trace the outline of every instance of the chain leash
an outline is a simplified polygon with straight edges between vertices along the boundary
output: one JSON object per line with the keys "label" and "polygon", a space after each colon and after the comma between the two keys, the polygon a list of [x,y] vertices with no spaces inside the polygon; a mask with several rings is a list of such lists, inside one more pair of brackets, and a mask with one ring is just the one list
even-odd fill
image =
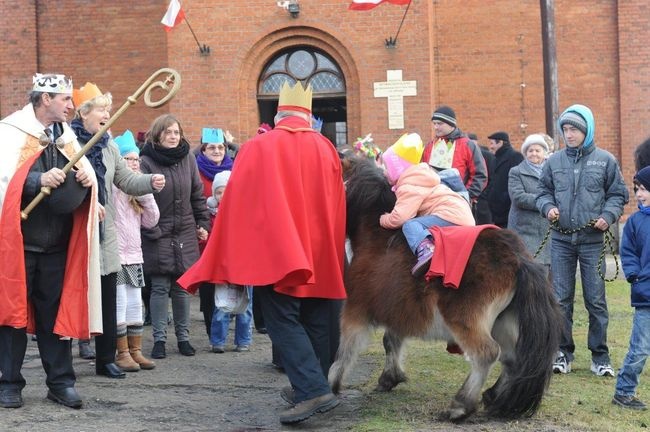
{"label": "chain leash", "polygon": [[[609,227],[604,233],[604,239],[603,246],[601,250],[598,262],[598,273],[601,279],[606,282],[611,282],[617,279],[620,269],[617,255],[613,245],[614,236]],[[570,235],[590,227],[594,227],[596,221],[592,220],[580,227],[573,229],[564,229],[559,226],[559,222],[556,220],[551,222],[547,231],[540,245],[534,255],[536,259],[547,243],[552,230],[559,232],[566,235]],[[612,279],[608,279],[602,270],[606,252],[608,247],[612,255],[613,255],[616,268],[615,274]]]}

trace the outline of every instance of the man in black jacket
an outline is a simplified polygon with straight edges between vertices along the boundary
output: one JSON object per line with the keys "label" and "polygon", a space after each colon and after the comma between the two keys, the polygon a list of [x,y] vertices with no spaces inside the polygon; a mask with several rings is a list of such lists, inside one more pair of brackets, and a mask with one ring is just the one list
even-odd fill
{"label": "man in black jacket", "polygon": [[495,154],[494,169],[490,176],[490,190],[488,196],[488,200],[494,224],[502,228],[506,229],[511,202],[508,191],[508,176],[511,168],[518,165],[523,159],[523,155],[519,152],[513,149],[510,143],[508,133],[500,131],[487,136],[490,142],[489,147],[490,151]]}

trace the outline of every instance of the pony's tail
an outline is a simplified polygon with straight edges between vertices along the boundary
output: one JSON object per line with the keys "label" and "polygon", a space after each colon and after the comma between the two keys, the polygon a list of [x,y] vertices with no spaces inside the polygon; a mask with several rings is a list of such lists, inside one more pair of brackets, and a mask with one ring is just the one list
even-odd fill
{"label": "pony's tail", "polygon": [[523,259],[517,272],[516,281],[517,285],[514,297],[509,307],[517,315],[518,327],[518,337],[516,342],[514,358],[504,363],[499,381],[503,381],[494,389],[496,393],[486,408],[489,414],[497,417],[508,418],[530,417],[538,410],[544,393],[548,386],[552,375],[552,365],[556,354],[560,336],[561,313],[546,274],[546,269],[541,265],[527,259]]}

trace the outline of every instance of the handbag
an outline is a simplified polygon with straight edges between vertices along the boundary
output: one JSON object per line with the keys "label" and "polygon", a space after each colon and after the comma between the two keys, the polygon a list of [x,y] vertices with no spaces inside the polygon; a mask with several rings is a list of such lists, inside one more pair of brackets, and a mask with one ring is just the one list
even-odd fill
{"label": "handbag", "polygon": [[214,297],[215,301],[215,306],[225,313],[238,314],[245,312],[250,302],[249,290],[249,286],[232,284],[216,284]]}

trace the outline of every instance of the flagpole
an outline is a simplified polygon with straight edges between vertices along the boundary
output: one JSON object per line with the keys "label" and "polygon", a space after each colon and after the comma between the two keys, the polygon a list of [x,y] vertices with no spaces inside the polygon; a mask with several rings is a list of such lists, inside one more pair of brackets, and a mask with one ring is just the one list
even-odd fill
{"label": "flagpole", "polygon": [[385,44],[387,48],[394,48],[396,45],[397,39],[401,29],[403,23],[410,7],[412,0],[410,0],[405,11],[405,13],[398,28],[395,38],[389,37],[390,38],[385,40]]}
{"label": "flagpole", "polygon": [[183,17],[189,28],[199,48],[201,54],[204,55],[208,55],[210,52],[210,48],[204,44],[202,47],[201,44],[200,44],[193,29],[188,21],[186,16]]}

